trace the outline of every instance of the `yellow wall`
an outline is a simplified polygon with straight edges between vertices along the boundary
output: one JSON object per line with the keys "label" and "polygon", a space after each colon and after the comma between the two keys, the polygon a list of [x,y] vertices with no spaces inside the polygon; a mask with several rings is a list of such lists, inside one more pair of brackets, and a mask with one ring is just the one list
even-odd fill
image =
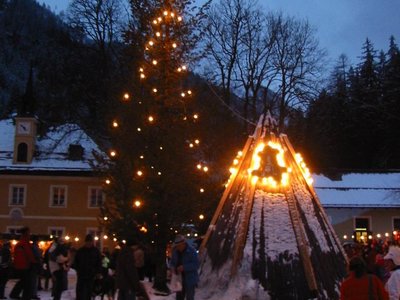
{"label": "yellow wall", "polygon": [[[94,228],[98,227],[97,217],[99,216],[99,208],[88,208],[89,190],[89,186],[96,187],[101,187],[101,183],[98,178],[93,177],[51,176],[13,175],[0,175],[0,232],[7,233],[7,226],[21,226],[25,225],[30,227],[32,234],[49,234],[48,227],[64,227],[66,235],[71,236],[71,242],[76,236],[80,239],[79,244],[83,241],[88,228]],[[67,186],[67,202],[66,207],[50,207],[50,186],[57,185]],[[26,193],[25,206],[10,206],[9,203],[10,184],[21,184],[26,185]],[[23,212],[23,216],[21,220],[12,220],[10,216],[11,209],[19,208]]]}

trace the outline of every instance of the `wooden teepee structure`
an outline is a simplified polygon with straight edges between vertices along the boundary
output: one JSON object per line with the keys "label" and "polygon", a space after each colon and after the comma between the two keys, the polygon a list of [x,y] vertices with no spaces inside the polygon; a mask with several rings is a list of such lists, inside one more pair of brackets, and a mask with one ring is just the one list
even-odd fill
{"label": "wooden teepee structure", "polygon": [[346,256],[312,186],[309,172],[301,158],[294,150],[287,136],[276,132],[276,121],[267,114],[262,116],[253,135],[249,137],[243,149],[234,161],[234,166],[231,170],[231,176],[200,248],[201,267],[200,274],[200,288],[207,291],[210,299],[330,299],[338,299],[339,285],[346,272]]}

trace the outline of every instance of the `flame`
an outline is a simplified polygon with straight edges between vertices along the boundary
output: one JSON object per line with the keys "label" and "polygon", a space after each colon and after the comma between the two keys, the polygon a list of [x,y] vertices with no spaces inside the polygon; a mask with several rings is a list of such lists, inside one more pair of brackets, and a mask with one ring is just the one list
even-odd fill
{"label": "flame", "polygon": [[251,181],[254,185],[259,181],[259,177],[252,175],[254,171],[259,170],[261,166],[262,159],[260,156],[260,154],[264,149],[266,145],[271,148],[278,151],[275,157],[278,165],[283,168],[286,168],[286,172],[281,173],[281,180],[278,182],[271,176],[261,178],[260,182],[264,187],[272,189],[277,189],[280,187],[286,187],[289,183],[289,174],[291,171],[291,169],[287,167],[285,159],[285,152],[281,144],[273,141],[270,141],[266,144],[262,142],[258,144],[254,151],[251,166],[248,170],[249,175],[252,176]]}
{"label": "flame", "polygon": [[304,176],[307,183],[311,185],[313,183],[313,179],[312,179],[310,171],[306,165],[300,153],[296,153],[295,155],[295,159],[301,170]]}

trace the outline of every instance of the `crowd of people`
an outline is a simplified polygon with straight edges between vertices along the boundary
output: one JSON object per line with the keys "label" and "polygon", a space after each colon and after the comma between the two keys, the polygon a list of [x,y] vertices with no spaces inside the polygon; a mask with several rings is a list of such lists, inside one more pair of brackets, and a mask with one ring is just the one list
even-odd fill
{"label": "crowd of people", "polygon": [[348,277],[341,283],[340,292],[340,300],[368,300],[372,299],[387,300],[396,300],[400,299],[400,247],[387,240],[378,240],[372,239],[367,244],[359,243],[345,243],[344,248],[349,259],[348,271],[349,271]]}
{"label": "crowd of people", "polygon": [[[85,237],[83,246],[77,249],[73,247],[61,237],[54,238],[49,246],[44,249],[40,247],[36,236],[31,236],[29,227],[22,227],[19,240],[13,247],[6,239],[0,247],[0,299],[8,299],[5,290],[7,282],[11,279],[17,279],[8,296],[12,299],[39,299],[38,290],[51,290],[51,295],[54,300],[60,300],[64,291],[68,289],[68,272],[72,267],[76,272],[76,300],[88,300],[97,295],[112,300],[117,294],[119,300],[133,300],[147,297],[140,282],[146,278],[151,282],[155,273],[155,266],[151,251],[142,245],[135,238],[128,238],[111,252],[105,247],[101,252],[95,244],[94,237],[89,234]],[[188,244],[184,236],[178,235],[172,245],[173,250],[168,264],[170,272],[181,276],[182,284],[180,290],[175,291],[177,300],[193,300],[198,279],[197,272],[199,265],[196,251]]]}

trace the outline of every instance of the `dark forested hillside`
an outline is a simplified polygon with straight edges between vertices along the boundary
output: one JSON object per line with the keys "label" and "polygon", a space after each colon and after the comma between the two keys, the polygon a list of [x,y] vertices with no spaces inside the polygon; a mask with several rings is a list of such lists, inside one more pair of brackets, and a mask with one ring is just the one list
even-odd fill
{"label": "dark forested hillside", "polygon": [[[367,39],[362,48],[360,64],[353,66],[349,65],[345,56],[341,56],[333,72],[328,86],[309,107],[305,115],[297,115],[296,126],[291,127],[297,131],[296,137],[313,164],[314,168],[322,169],[345,168],[369,169],[400,168],[400,134],[400,53],[394,37],[390,37],[388,50],[377,53],[373,46],[371,41]],[[299,122],[303,126],[298,126]]]}

